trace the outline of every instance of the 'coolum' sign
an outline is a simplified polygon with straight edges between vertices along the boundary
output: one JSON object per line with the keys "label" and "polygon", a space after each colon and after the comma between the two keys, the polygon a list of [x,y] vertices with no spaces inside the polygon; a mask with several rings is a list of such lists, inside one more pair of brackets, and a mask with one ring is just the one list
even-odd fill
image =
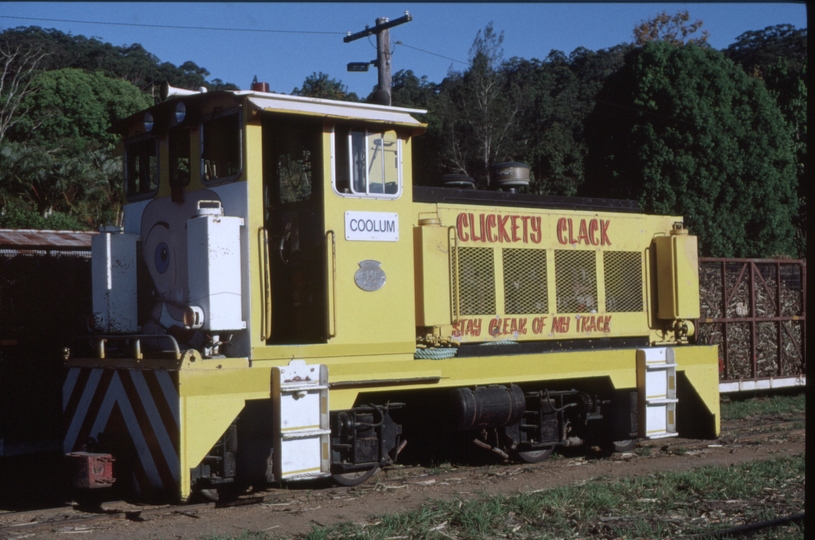
{"label": "'coolum' sign", "polygon": [[345,214],[345,236],[346,240],[355,241],[383,241],[394,242],[399,240],[399,222],[397,213],[377,212],[365,212],[347,211]]}

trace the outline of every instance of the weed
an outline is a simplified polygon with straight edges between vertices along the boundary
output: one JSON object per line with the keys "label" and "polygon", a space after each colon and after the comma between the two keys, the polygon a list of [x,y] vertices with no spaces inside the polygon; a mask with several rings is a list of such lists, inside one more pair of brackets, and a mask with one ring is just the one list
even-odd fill
{"label": "weed", "polygon": [[[473,500],[432,501],[417,510],[378,517],[375,525],[362,526],[347,524],[331,528],[316,528],[305,538],[312,540],[341,538],[380,539],[397,536],[413,538],[489,538],[504,537],[535,538],[592,537],[654,538],[683,536],[716,530],[802,511],[805,471],[803,455],[726,467],[705,467],[690,471],[665,473],[638,478],[615,479],[601,478],[583,484],[512,496],[486,496]],[[800,529],[792,526],[781,536],[765,536],[765,538],[801,538]],[[769,495],[775,501],[772,509],[763,504]]]}
{"label": "weed", "polygon": [[722,420],[739,420],[754,416],[771,416],[783,420],[797,419],[805,410],[805,393],[802,392],[790,395],[761,396],[749,399],[739,399],[733,398],[729,401],[721,403]]}

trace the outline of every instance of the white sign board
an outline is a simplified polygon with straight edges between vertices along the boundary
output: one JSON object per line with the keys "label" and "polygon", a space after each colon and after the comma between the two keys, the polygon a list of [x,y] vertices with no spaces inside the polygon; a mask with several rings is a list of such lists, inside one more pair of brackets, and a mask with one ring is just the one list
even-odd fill
{"label": "white sign board", "polygon": [[381,212],[367,212],[347,211],[345,214],[345,239],[351,241],[377,241],[394,242],[399,240],[399,221],[397,213]]}

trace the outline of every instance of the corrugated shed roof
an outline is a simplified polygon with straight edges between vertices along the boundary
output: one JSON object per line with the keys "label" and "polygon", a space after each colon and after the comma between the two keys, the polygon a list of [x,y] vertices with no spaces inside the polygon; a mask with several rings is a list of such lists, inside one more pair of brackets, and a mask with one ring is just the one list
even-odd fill
{"label": "corrugated shed roof", "polygon": [[18,229],[20,230],[0,229],[0,249],[21,249],[26,250],[38,248],[43,249],[70,250],[90,250],[92,237],[99,233],[94,231],[72,231],[38,230]]}

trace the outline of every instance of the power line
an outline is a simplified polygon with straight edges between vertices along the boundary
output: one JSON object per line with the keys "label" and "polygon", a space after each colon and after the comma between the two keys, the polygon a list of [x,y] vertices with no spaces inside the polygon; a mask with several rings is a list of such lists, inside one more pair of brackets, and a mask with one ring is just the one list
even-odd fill
{"label": "power line", "polygon": [[246,32],[259,33],[303,34],[338,35],[345,35],[345,32],[312,31],[290,30],[255,29],[237,28],[207,27],[168,25],[113,22],[75,20],[29,17],[7,16],[0,15],[0,18],[7,19],[14,19],[47,22],[56,22],[99,25],[124,26],[167,29],[195,30],[218,31]]}
{"label": "power line", "polygon": [[[347,32],[312,31],[298,30],[249,29],[245,28],[206,27],[198,26],[165,25],[136,23],[128,23],[105,21],[94,21],[16,16],[8,16],[0,15],[0,19],[8,19],[23,20],[43,22],[56,22],[82,24],[97,25],[122,26],[165,29],[211,31],[247,32],[252,33],[304,34],[319,35],[341,35],[346,36]],[[400,40],[394,43],[399,45],[424,53],[464,65],[469,65],[469,63],[406,44]]]}
{"label": "power line", "polygon": [[419,51],[428,54],[456,62],[465,65],[469,65],[469,63],[445,56],[412,46],[408,45],[401,41],[396,41],[395,44],[399,45]]}

